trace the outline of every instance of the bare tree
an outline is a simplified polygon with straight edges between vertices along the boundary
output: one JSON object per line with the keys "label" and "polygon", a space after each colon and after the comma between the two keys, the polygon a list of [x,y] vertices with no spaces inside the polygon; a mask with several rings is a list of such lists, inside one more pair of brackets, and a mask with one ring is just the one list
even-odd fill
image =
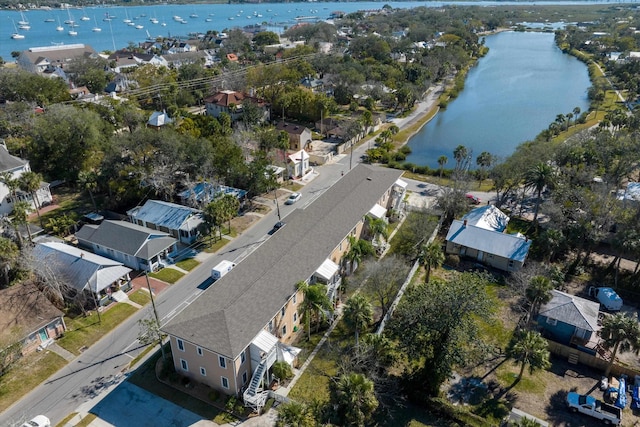
{"label": "bare tree", "polygon": [[378,262],[367,262],[364,267],[365,287],[367,291],[371,293],[377,304],[381,310],[381,317],[385,316],[391,305],[395,296],[406,277],[408,270],[406,263],[400,258],[396,256],[390,256],[384,258]]}

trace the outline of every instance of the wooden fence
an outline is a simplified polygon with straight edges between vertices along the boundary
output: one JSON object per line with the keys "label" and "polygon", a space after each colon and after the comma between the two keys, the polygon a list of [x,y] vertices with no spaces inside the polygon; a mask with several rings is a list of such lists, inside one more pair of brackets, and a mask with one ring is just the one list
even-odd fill
{"label": "wooden fence", "polygon": [[[608,361],[573,348],[553,341],[548,340],[549,347],[549,351],[554,354],[561,357],[567,358],[571,355],[577,355],[578,357],[577,362],[602,371],[603,372],[607,369]],[[619,376],[623,374],[627,375],[630,379],[634,379],[636,375],[640,375],[640,371],[632,369],[628,367],[622,366],[614,363],[611,370],[611,374],[614,376]]]}

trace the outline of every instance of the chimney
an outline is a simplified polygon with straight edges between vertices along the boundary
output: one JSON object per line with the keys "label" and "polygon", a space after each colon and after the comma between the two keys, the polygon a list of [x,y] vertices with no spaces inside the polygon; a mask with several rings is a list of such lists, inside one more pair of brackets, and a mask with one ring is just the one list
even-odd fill
{"label": "chimney", "polygon": [[466,218],[463,222],[463,227],[466,227],[467,225],[467,220]]}

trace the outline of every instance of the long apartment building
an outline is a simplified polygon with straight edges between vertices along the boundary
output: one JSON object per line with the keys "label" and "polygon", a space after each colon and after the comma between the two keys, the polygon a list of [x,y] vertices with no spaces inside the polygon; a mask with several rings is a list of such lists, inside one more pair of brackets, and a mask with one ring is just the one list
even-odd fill
{"label": "long apartment building", "polygon": [[286,226],[278,231],[230,272],[212,285],[196,300],[161,328],[169,335],[175,368],[181,374],[227,394],[242,395],[246,405],[258,410],[265,404],[267,388],[271,379],[271,367],[278,359],[293,364],[298,349],[289,345],[304,328],[298,311],[303,295],[295,287],[301,281],[326,284],[329,297],[335,299],[341,280],[341,265],[343,256],[349,249],[349,236],[361,237],[367,215],[402,209],[406,183],[400,180],[401,171],[359,164],[307,207],[293,212],[286,218]]}

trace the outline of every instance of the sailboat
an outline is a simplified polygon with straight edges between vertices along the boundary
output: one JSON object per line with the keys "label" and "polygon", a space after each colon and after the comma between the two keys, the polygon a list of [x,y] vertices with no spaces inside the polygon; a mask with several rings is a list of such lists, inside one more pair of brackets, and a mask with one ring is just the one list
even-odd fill
{"label": "sailboat", "polygon": [[64,27],[62,27],[60,23],[60,19],[58,16],[58,26],[56,27],[56,31],[64,31]]}
{"label": "sailboat", "polygon": [[71,24],[68,33],[69,36],[77,36],[78,34],[78,32],[73,28],[73,24]]}
{"label": "sailboat", "polygon": [[67,9],[68,13],[68,20],[64,20],[66,21],[64,23],[72,26],[76,23],[75,22],[72,17],[69,9]]}
{"label": "sailboat", "polygon": [[92,29],[92,31],[95,32],[101,32],[102,30],[101,28],[97,26],[97,21],[94,15],[95,28],[94,26]]}
{"label": "sailboat", "polygon": [[29,25],[29,22],[24,15],[24,14],[21,10],[20,15],[21,13],[21,19],[22,20],[18,21],[18,25]]}
{"label": "sailboat", "polygon": [[128,14],[126,8],[125,9],[125,14],[126,18],[122,21],[127,24],[128,24],[132,23],[131,19],[128,18]]}
{"label": "sailboat", "polygon": [[24,39],[26,37],[22,34],[18,33],[18,31],[15,24],[15,21],[13,22],[15,31],[11,36],[12,39],[16,39],[16,40],[20,39]]}
{"label": "sailboat", "polygon": [[90,21],[90,16],[89,18],[86,14],[86,12],[83,7],[82,11],[83,9],[83,15],[80,19],[83,21]]}

